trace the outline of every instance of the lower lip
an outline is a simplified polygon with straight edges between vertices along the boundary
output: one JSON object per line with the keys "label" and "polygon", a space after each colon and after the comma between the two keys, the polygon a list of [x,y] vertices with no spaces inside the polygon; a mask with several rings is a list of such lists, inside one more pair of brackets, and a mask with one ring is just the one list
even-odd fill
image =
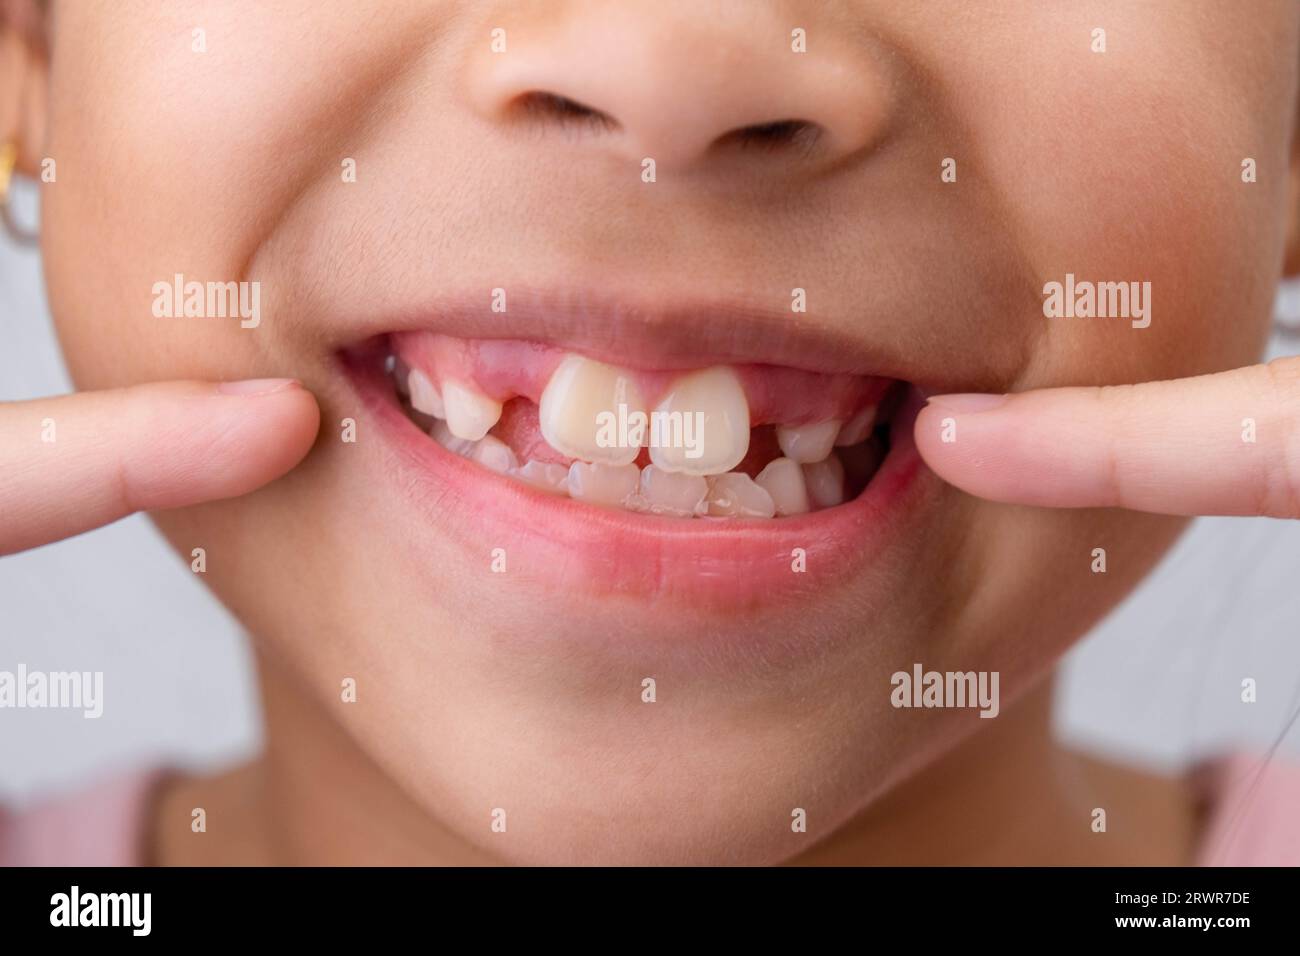
{"label": "lower lip", "polygon": [[530,580],[546,590],[594,598],[617,596],[647,602],[682,602],[694,610],[716,610],[724,613],[767,608],[833,589],[883,558],[938,482],[919,480],[927,473],[911,436],[919,402],[909,401],[895,416],[889,453],[863,492],[849,503],[802,516],[771,519],[673,519],[604,508],[541,492],[455,456],[417,428],[397,404],[391,381],[375,360],[344,357],[343,367],[390,455],[395,492],[406,498],[425,521],[465,548],[468,560],[490,571],[497,548],[503,549],[509,578]]}

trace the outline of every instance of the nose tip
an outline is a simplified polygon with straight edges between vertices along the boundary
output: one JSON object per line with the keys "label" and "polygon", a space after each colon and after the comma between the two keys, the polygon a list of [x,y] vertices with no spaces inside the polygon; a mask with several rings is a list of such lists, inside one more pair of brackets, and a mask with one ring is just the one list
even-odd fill
{"label": "nose tip", "polygon": [[888,87],[879,64],[863,49],[844,45],[830,28],[820,36],[804,27],[802,52],[796,25],[778,21],[774,14],[754,16],[767,6],[751,3],[730,5],[731,15],[666,14],[666,2],[652,7],[624,2],[592,6],[506,31],[504,49],[492,53],[485,42],[471,78],[472,97],[479,112],[495,122],[541,124],[552,129],[581,130],[600,148],[634,163],[651,157],[659,170],[697,168],[725,155],[744,155],[747,163],[762,165],[779,156],[794,157],[811,166],[832,164],[877,142],[889,119]]}

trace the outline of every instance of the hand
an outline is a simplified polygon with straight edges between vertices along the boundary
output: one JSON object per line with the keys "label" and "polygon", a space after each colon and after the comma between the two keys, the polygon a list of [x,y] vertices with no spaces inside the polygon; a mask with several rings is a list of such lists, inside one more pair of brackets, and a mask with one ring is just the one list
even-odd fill
{"label": "hand", "polygon": [[260,380],[229,383],[169,382],[0,405],[0,554],[12,553],[93,529],[138,510],[166,509],[242,495],[284,474],[302,459],[312,444],[319,426],[319,411],[313,396],[292,380]]}
{"label": "hand", "polygon": [[1212,375],[1136,385],[1044,389],[1007,396],[971,395],[934,396],[919,416],[915,428],[917,446],[930,468],[951,484],[983,499],[1053,507],[1118,507],[1162,514],[1300,516],[1300,356]]}

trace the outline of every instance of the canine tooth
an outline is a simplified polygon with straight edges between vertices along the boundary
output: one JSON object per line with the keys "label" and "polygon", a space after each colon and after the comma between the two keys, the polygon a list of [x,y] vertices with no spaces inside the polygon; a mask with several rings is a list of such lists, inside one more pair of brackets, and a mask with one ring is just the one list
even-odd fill
{"label": "canine tooth", "polygon": [[503,404],[488,397],[472,387],[453,381],[446,381],[443,386],[442,398],[448,427],[454,436],[471,441],[476,441],[484,437],[500,418]]}
{"label": "canine tooth", "polygon": [[790,458],[781,457],[774,460],[762,469],[755,479],[755,483],[770,494],[777,515],[793,515],[806,513],[811,509],[803,471],[799,463]]}
{"label": "canine tooth", "polygon": [[557,463],[529,460],[522,466],[514,469],[508,474],[540,490],[555,494],[564,495],[568,494],[568,469]]}
{"label": "canine tooth", "polygon": [[866,439],[870,434],[874,425],[877,412],[877,406],[871,406],[862,410],[855,415],[842,426],[834,442],[835,446],[842,447],[857,445]]}
{"label": "canine tooth", "polygon": [[591,503],[612,506],[621,506],[638,491],[640,471],[634,464],[622,465],[610,465],[599,463],[589,463],[575,460],[570,466],[568,473],[568,489],[571,497]]}
{"label": "canine tooth", "polygon": [[775,514],[775,506],[769,493],[742,472],[728,472],[715,477],[709,481],[708,515],[715,516],[758,517],[772,518]]}
{"label": "canine tooth", "polygon": [[[539,424],[543,437],[552,448],[566,456],[612,465],[627,465],[635,460],[645,439],[642,428],[629,427],[629,434],[624,437],[616,422],[629,420],[634,414],[643,420],[645,413],[644,401],[636,384],[625,371],[578,355],[568,355],[561,361],[543,391],[539,404]],[[608,416],[612,416],[615,424],[610,428]]]}
{"label": "canine tooth", "polygon": [[839,458],[833,454],[820,461],[806,464],[802,466],[809,498],[815,508],[829,508],[843,503],[845,471]]}
{"label": "canine tooth", "polygon": [[447,417],[443,401],[436,388],[426,375],[418,369],[411,369],[407,377],[407,390],[412,408],[416,410],[439,419],[443,419]]}
{"label": "canine tooth", "polygon": [[742,385],[734,370],[724,366],[717,366],[678,378],[653,413],[660,423],[659,435],[650,434],[650,458],[654,464],[665,471],[697,475],[716,475],[728,472],[743,460],[748,450],[750,437],[750,419],[747,401]]}
{"label": "canine tooth", "polygon": [[795,426],[777,426],[776,433],[778,443],[784,455],[800,464],[821,461],[830,453],[837,435],[840,430],[840,421],[828,421],[814,424]]}
{"label": "canine tooth", "polygon": [[640,505],[651,514],[690,517],[707,513],[709,487],[707,479],[701,476],[667,472],[652,464],[641,470],[639,490]]}
{"label": "canine tooth", "polygon": [[497,473],[506,474],[518,466],[518,460],[513,450],[503,442],[492,435],[488,435],[473,444],[468,456],[472,460],[486,468]]}
{"label": "canine tooth", "polygon": [[468,458],[474,447],[475,443],[455,436],[448,427],[447,423],[441,420],[436,420],[430,431],[431,437],[441,445],[453,453]]}

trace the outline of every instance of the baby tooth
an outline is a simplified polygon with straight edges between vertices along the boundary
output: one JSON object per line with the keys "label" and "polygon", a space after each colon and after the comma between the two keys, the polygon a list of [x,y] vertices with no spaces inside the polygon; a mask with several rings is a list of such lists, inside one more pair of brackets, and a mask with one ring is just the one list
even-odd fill
{"label": "baby tooth", "polygon": [[871,406],[861,411],[843,425],[834,443],[837,446],[850,446],[858,444],[865,440],[870,434],[874,425],[877,412],[877,406]]}
{"label": "baby tooth", "polygon": [[571,497],[591,503],[612,506],[622,506],[629,498],[637,493],[641,472],[634,464],[622,465],[593,464],[575,460],[568,470],[568,489]]}
{"label": "baby tooth", "polygon": [[755,483],[769,493],[773,502],[776,514],[784,516],[806,513],[811,509],[804,475],[799,463],[790,458],[777,458],[765,466],[755,479]]}
{"label": "baby tooth", "polygon": [[664,471],[652,464],[641,470],[639,492],[645,508],[649,513],[684,517],[693,517],[707,512],[708,482],[704,477]]}
{"label": "baby tooth", "polygon": [[411,405],[415,410],[440,419],[446,419],[446,414],[443,401],[436,388],[424,373],[417,369],[411,369],[407,378],[407,393],[410,398]]}
{"label": "baby tooth", "polygon": [[569,355],[562,360],[545,387],[539,403],[539,424],[543,437],[552,448],[566,456],[613,465],[628,465],[636,459],[644,442],[644,401],[635,383],[625,371],[578,355]]}
{"label": "baby tooth", "polygon": [[832,507],[843,503],[845,474],[843,465],[838,457],[833,454],[822,460],[802,466],[808,494],[811,504],[818,508]]}
{"label": "baby tooth", "polygon": [[561,464],[531,460],[514,470],[509,474],[542,491],[562,495],[568,494],[568,470]]}
{"label": "baby tooth", "polygon": [[463,457],[468,457],[475,446],[474,442],[459,438],[453,434],[448,427],[447,423],[441,420],[436,420],[429,433],[438,443],[452,452]]}
{"label": "baby tooth", "polygon": [[511,448],[503,442],[491,435],[487,435],[479,441],[474,443],[468,457],[482,466],[497,473],[505,474],[518,466],[517,457]]}
{"label": "baby tooth", "polygon": [[785,456],[801,464],[820,461],[826,458],[830,453],[840,429],[840,421],[828,421],[814,424],[798,426],[777,426],[776,433],[778,443]]}
{"label": "baby tooth", "polygon": [[454,381],[448,381],[444,383],[442,398],[448,427],[456,437],[475,442],[484,437],[500,418],[503,404],[489,398],[473,388]]}
{"label": "baby tooth", "polygon": [[730,472],[717,476],[709,482],[708,514],[714,516],[761,517],[772,518],[775,514],[775,507],[770,494],[742,472]]}
{"label": "baby tooth", "polygon": [[[750,417],[746,397],[739,379],[733,370],[723,365],[687,375],[675,381],[652,415],[652,430],[649,437],[651,461],[662,470],[693,475],[714,475],[728,472],[743,460],[748,450],[750,435]],[[656,433],[654,418],[659,426]]]}

